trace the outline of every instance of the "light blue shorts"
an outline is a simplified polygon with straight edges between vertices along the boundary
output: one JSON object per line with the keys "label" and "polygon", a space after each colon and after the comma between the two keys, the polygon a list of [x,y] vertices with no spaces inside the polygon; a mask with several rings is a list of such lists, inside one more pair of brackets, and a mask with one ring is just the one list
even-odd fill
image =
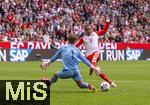
{"label": "light blue shorts", "polygon": [[64,69],[60,71],[59,71],[56,73],[58,77],[58,78],[65,79],[71,78],[75,81],[80,81],[81,79],[81,75],[79,71],[80,70],[68,70]]}

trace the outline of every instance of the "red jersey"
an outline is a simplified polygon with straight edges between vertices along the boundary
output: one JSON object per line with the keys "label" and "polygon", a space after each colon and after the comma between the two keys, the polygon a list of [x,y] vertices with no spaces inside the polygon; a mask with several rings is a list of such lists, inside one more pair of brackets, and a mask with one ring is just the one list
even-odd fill
{"label": "red jersey", "polygon": [[87,36],[85,36],[79,39],[80,40],[76,43],[76,47],[78,47],[82,44],[84,44],[85,48],[85,55],[87,56],[95,52],[96,51],[100,52],[99,51],[99,45],[98,47],[99,40],[99,36],[100,36],[106,33],[109,26],[109,22],[106,22],[104,26],[103,30],[97,31],[98,32],[93,32],[91,35]]}

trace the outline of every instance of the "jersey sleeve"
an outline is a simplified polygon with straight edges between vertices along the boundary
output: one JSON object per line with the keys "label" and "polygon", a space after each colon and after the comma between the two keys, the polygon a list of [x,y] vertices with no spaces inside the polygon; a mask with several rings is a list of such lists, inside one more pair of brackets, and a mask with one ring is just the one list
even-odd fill
{"label": "jersey sleeve", "polygon": [[77,47],[79,47],[82,43],[83,45],[83,37],[81,37],[75,45]]}
{"label": "jersey sleeve", "polygon": [[110,22],[106,22],[103,29],[96,32],[98,36],[100,36],[106,33],[108,29]]}
{"label": "jersey sleeve", "polygon": [[84,57],[79,50],[78,56],[81,61],[89,67],[92,65],[89,60]]}
{"label": "jersey sleeve", "polygon": [[51,63],[55,62],[57,59],[61,57],[61,53],[62,49],[61,47],[50,59]]}

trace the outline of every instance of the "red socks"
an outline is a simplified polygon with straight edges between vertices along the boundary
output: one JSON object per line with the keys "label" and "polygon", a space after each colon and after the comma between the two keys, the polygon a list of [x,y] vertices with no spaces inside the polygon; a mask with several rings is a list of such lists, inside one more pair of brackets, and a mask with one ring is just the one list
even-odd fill
{"label": "red socks", "polygon": [[[110,84],[112,83],[112,81],[108,79],[106,75],[103,73],[102,73],[98,76]],[[93,69],[90,69],[90,71],[89,75],[92,75],[93,71]],[[96,68],[97,64],[96,62],[95,62],[92,63]]]}
{"label": "red socks", "polygon": [[112,82],[112,81],[108,79],[104,73],[102,73],[98,76],[100,77],[104,80],[108,82],[110,85]]}

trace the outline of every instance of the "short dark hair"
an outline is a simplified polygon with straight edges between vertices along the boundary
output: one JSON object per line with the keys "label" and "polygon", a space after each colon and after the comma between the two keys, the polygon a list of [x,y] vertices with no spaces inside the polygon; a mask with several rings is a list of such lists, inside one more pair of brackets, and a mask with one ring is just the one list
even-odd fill
{"label": "short dark hair", "polygon": [[76,42],[77,38],[76,36],[72,35],[68,37],[68,39],[69,43],[74,44]]}

